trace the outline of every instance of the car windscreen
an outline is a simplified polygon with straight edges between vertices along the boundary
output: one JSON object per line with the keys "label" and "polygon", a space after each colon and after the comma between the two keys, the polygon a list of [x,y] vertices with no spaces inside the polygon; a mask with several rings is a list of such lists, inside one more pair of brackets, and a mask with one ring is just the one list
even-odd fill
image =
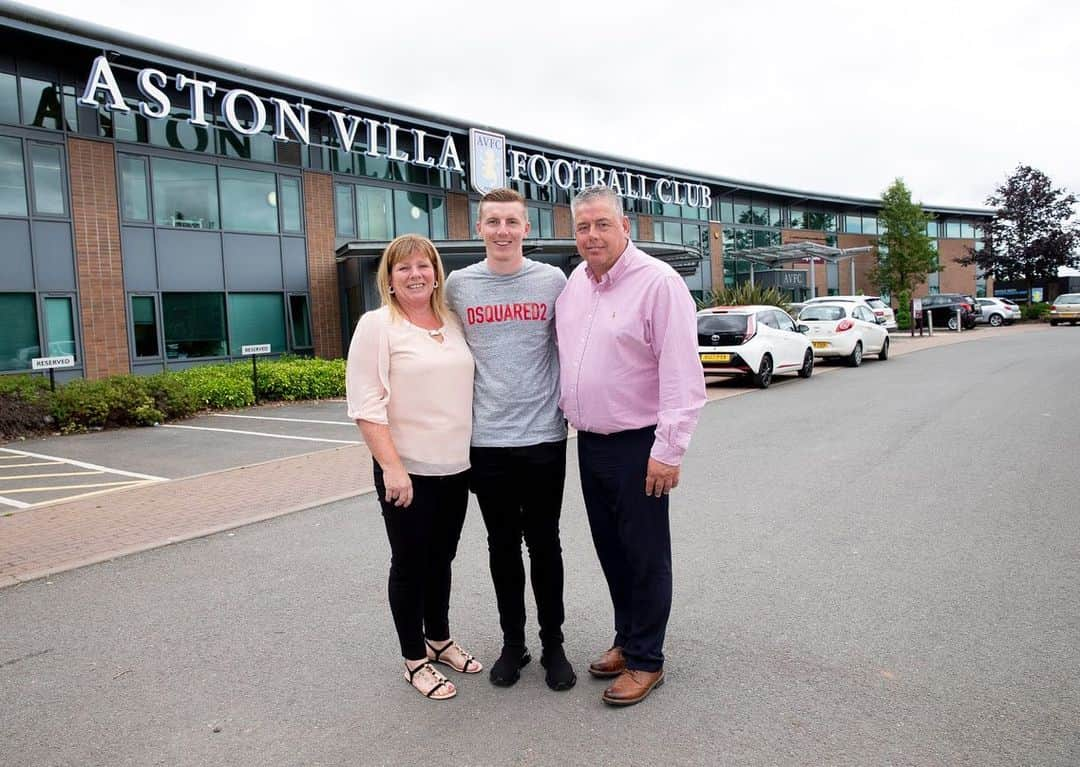
{"label": "car windscreen", "polygon": [[834,321],[842,319],[846,316],[845,308],[837,306],[808,306],[802,310],[799,316],[799,321]]}
{"label": "car windscreen", "polygon": [[698,334],[720,334],[745,333],[747,325],[747,314],[710,314],[698,316]]}
{"label": "car windscreen", "polygon": [[1053,303],[1058,304],[1080,304],[1080,294],[1066,294],[1058,297]]}
{"label": "car windscreen", "polygon": [[866,303],[873,309],[882,309],[886,308],[886,304],[880,299],[873,298],[875,299],[866,299]]}

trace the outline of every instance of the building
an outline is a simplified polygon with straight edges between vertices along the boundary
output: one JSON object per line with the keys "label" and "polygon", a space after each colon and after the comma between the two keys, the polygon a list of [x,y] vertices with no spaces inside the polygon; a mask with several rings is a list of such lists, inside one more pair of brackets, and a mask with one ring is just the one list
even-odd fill
{"label": "building", "polygon": [[[25,371],[38,356],[73,355],[76,364],[60,377],[152,372],[241,356],[243,345],[269,344],[271,352],[342,356],[357,316],[378,303],[371,274],[384,243],[400,233],[417,232],[436,240],[451,269],[482,258],[482,248],[472,235],[481,191],[510,184],[526,195],[534,239],[527,242],[531,255],[569,269],[576,263],[568,201],[579,187],[604,183],[624,195],[635,241],[679,270],[696,296],[748,278],[748,263],[724,255],[740,249],[806,240],[847,249],[875,243],[878,201],[796,191],[655,166],[561,146],[546,140],[480,130],[458,121],[265,72],[7,2],[0,4],[0,373]],[[930,207],[943,270],[926,290],[976,292],[975,273],[951,262],[975,244],[986,210]],[[817,264],[814,278],[785,282],[795,297],[804,297],[811,281],[818,293],[878,290],[865,279],[875,254],[866,252],[846,267]]]}

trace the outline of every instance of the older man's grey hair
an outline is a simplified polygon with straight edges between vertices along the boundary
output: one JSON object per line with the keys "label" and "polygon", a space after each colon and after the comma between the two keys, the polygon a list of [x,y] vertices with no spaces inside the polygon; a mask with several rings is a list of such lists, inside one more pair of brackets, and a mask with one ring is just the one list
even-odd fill
{"label": "older man's grey hair", "polygon": [[607,201],[620,216],[624,215],[622,198],[609,187],[602,185],[596,185],[584,189],[577,193],[571,202],[572,217],[576,218],[576,211],[580,205],[600,201]]}

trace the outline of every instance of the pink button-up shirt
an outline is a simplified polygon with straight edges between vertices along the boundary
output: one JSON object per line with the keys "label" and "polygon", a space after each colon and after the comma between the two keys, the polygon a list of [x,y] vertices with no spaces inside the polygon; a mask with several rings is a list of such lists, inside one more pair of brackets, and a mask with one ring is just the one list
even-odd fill
{"label": "pink button-up shirt", "polygon": [[555,320],[559,347],[561,396],[560,406],[572,426],[579,430],[605,434],[657,425],[651,457],[667,465],[680,465],[706,399],[703,372],[698,355],[695,305],[683,280],[671,267],[641,251],[630,241],[626,249],[598,283],[585,262],[575,269],[556,304]]}

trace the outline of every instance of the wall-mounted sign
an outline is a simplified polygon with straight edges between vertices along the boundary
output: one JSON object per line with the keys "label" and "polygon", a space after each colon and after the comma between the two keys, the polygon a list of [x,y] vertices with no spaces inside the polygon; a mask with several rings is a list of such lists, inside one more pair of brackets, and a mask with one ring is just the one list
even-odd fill
{"label": "wall-mounted sign", "polygon": [[[462,173],[463,169],[452,135],[433,136],[420,129],[407,129],[393,123],[333,110],[325,110],[336,138],[336,148],[350,152],[359,137],[363,138],[365,154],[371,157],[404,161],[415,165]],[[268,115],[263,99],[251,91],[239,88],[221,92],[221,117],[230,130],[245,137],[260,134],[272,120],[274,139],[281,142],[296,140],[305,145],[312,144],[310,125],[311,106],[303,103],[292,104],[282,98],[268,98],[274,114]],[[145,67],[137,73],[136,83],[142,97],[138,105],[138,112],[148,119],[168,118],[172,105],[168,84],[173,81],[176,92],[187,92],[190,112],[187,122],[194,126],[208,127],[207,100],[219,93],[217,83],[212,80],[203,80],[180,73],[170,79],[163,71]],[[82,106],[121,112],[131,112],[106,56],[98,56],[94,61],[84,91],[78,102]],[[242,108],[249,117],[241,119],[237,113]],[[403,142],[401,134],[408,134],[409,140]]]}
{"label": "wall-mounted sign", "polygon": [[[209,128],[208,107],[215,96],[220,96],[220,118],[228,128],[240,137],[259,135],[270,125],[273,139],[280,142],[296,141],[304,145],[323,144],[311,138],[311,112],[327,115],[332,131],[332,148],[346,152],[361,151],[366,156],[458,173],[465,171],[452,134],[432,135],[420,128],[406,128],[395,123],[335,110],[316,110],[306,103],[292,103],[280,97],[263,98],[244,88],[219,89],[216,81],[178,73],[171,76],[151,66],[137,72],[136,84],[139,91],[138,112],[147,119],[167,119],[171,114],[174,91],[187,96],[188,110],[186,122],[198,128]],[[699,208],[711,207],[710,186],[666,177],[655,178],[640,173],[563,158],[551,158],[542,153],[508,149],[505,136],[485,130],[470,129],[470,183],[481,194],[506,185],[508,181],[528,181],[543,186],[553,185],[568,192],[598,185],[608,186],[619,196]],[[81,106],[123,113],[132,112],[106,56],[95,57],[83,92],[78,102]]]}

